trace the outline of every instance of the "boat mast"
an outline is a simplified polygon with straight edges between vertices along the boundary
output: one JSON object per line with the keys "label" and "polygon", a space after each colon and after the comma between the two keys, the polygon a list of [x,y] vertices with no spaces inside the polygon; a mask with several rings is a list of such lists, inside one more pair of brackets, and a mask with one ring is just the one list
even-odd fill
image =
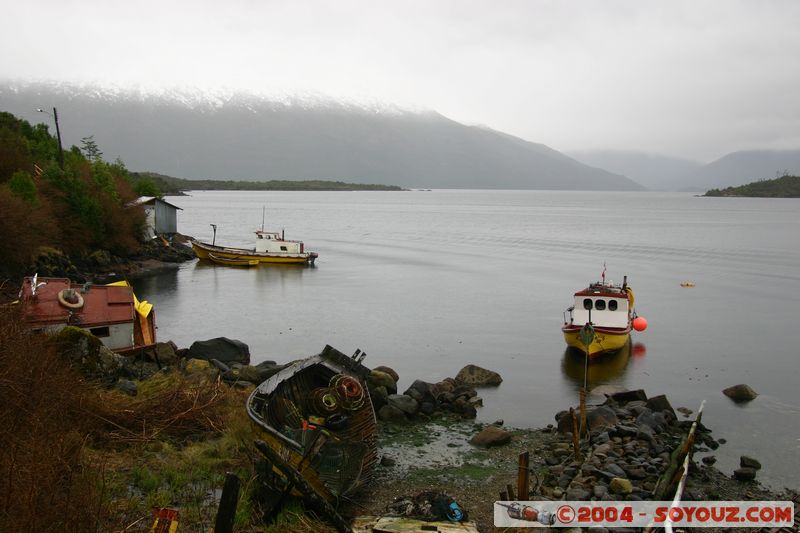
{"label": "boat mast", "polygon": [[262,206],[262,219],[261,230],[263,233],[264,229],[265,213],[265,206]]}

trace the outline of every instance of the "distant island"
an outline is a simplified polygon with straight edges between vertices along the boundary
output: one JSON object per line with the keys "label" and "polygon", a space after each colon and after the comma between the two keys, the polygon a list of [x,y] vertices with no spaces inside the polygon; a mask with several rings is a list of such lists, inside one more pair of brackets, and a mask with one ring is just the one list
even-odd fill
{"label": "distant island", "polygon": [[340,181],[314,180],[280,180],[258,181],[230,180],[194,180],[177,178],[152,172],[131,172],[131,181],[136,184],[146,184],[154,187],[152,196],[167,195],[181,195],[184,191],[195,190],[231,190],[314,191],[396,191],[404,190],[400,187],[392,185],[348,183]]}
{"label": "distant island", "polygon": [[759,197],[782,198],[800,198],[800,176],[785,175],[779,178],[768,180],[761,180],[737,187],[730,187],[723,189],[712,189],[706,192],[704,196],[709,197]]}

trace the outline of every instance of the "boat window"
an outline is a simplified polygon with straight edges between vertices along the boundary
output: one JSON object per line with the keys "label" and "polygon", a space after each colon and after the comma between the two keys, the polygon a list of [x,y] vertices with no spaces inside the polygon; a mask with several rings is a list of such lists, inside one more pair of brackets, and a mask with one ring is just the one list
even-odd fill
{"label": "boat window", "polygon": [[285,246],[280,246],[281,251],[287,251],[287,247]]}
{"label": "boat window", "polygon": [[595,309],[598,310],[605,310],[606,308],[606,304],[605,300],[599,299],[595,301]]}
{"label": "boat window", "polygon": [[107,327],[100,327],[90,328],[90,333],[96,337],[100,338],[101,337],[106,337],[110,336],[110,331],[109,327],[105,326]]}
{"label": "boat window", "polygon": [[616,311],[618,308],[618,304],[616,300],[610,300],[608,303],[608,309],[611,311]]}
{"label": "boat window", "polygon": [[585,310],[591,310],[593,307],[592,300],[589,298],[587,298],[583,300],[583,306]]}
{"label": "boat window", "polygon": [[263,239],[263,235],[259,234],[257,236],[258,239]]}

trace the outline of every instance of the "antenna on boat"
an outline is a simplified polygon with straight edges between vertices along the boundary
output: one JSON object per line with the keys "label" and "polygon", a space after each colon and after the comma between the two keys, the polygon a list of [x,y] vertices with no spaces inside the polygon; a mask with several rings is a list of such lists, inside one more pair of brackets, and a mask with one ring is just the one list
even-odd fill
{"label": "antenna on boat", "polygon": [[604,267],[601,275],[602,279],[602,285],[605,285],[606,267],[606,263],[604,260]]}
{"label": "antenna on boat", "polygon": [[262,233],[264,231],[265,215],[265,206],[262,206],[262,220],[261,229]]}
{"label": "antenna on boat", "polygon": [[216,224],[210,224],[210,225],[213,229],[213,235],[212,242],[212,246],[215,245],[216,230],[217,228]]}

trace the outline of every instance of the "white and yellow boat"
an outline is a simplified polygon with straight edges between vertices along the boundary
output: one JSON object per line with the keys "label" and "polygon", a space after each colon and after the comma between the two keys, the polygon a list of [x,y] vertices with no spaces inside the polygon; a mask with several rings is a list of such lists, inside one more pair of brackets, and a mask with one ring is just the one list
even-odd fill
{"label": "white and yellow boat", "polygon": [[[239,266],[250,265],[254,261],[261,263],[296,264],[304,264],[313,265],[319,253],[306,251],[302,241],[286,240],[283,233],[259,230],[255,232],[256,238],[255,248],[250,249],[227,247],[192,240],[191,245],[198,258],[215,262],[219,264],[226,264]],[[225,260],[230,260],[227,264]]]}
{"label": "white and yellow boat", "polygon": [[610,282],[606,283],[604,274],[603,281],[592,283],[586,288],[574,293],[575,303],[564,312],[564,323],[562,330],[567,345],[585,352],[591,360],[605,353],[616,352],[625,347],[629,341],[632,329],[642,330],[646,328],[646,322],[642,317],[637,317],[634,308],[634,294],[625,277],[622,285],[616,285]]}

